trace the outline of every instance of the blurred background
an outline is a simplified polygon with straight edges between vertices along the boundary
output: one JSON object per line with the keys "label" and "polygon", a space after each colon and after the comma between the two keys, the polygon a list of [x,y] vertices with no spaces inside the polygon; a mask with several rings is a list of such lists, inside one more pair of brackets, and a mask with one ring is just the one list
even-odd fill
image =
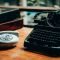
{"label": "blurred background", "polygon": [[[10,5],[8,6],[25,6],[25,7],[29,6],[38,7],[36,6],[43,7],[59,7],[60,5],[60,0],[0,0],[0,5],[6,6]],[[30,26],[37,24],[33,21],[36,20],[40,20],[42,16],[47,16],[47,13],[37,12],[25,11],[26,12],[22,12],[21,15],[25,17],[23,17],[24,21],[24,25],[32,25]]]}

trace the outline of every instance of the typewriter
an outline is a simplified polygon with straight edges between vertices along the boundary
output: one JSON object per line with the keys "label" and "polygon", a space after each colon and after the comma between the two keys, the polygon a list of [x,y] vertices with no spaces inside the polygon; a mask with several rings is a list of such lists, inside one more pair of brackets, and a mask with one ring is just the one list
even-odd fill
{"label": "typewriter", "polygon": [[59,54],[60,50],[60,11],[58,11],[49,13],[48,14],[47,18],[44,17],[44,19],[41,19],[38,24],[39,25],[36,25],[32,31],[25,40],[24,43],[24,47],[27,49],[34,51],[39,52],[46,55],[53,56],[60,56],[60,52]]}

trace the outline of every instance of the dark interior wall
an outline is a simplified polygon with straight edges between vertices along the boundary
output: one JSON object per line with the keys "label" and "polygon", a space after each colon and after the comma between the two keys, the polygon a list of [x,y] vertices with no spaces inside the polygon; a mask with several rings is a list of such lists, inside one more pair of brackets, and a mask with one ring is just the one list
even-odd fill
{"label": "dark interior wall", "polygon": [[9,5],[19,5],[19,0],[0,0],[0,4],[9,3]]}

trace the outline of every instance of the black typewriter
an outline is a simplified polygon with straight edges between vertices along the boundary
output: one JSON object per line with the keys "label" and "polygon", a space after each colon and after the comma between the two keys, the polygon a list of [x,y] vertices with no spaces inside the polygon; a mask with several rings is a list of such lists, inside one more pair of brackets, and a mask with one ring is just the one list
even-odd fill
{"label": "black typewriter", "polygon": [[60,56],[60,11],[58,11],[49,13],[48,14],[47,18],[43,19],[45,20],[41,19],[38,24],[39,25],[36,25],[32,31],[25,40],[24,43],[24,47],[25,47],[30,50],[40,52],[46,55],[53,56]]}

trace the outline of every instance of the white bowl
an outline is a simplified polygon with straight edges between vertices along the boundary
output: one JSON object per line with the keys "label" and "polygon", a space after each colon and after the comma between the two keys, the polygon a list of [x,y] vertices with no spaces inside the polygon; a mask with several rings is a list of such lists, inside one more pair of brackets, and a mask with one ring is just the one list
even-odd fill
{"label": "white bowl", "polygon": [[0,31],[0,46],[9,46],[16,45],[16,43],[17,43],[19,39],[18,40],[19,36],[18,33],[15,31]]}

